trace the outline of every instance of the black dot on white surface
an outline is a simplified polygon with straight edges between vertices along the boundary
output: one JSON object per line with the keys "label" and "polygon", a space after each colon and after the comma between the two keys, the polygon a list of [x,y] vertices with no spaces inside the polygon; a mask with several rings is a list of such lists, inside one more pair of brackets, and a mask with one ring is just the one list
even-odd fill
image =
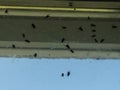
{"label": "black dot on white surface", "polygon": [[12,48],[16,48],[17,47],[13,44],[12,43]]}
{"label": "black dot on white surface", "polygon": [[91,35],[92,38],[93,36],[93,38],[97,36],[95,35]]}
{"label": "black dot on white surface", "polygon": [[46,19],[50,17],[50,15],[48,13],[45,17]]}
{"label": "black dot on white surface", "polygon": [[23,32],[22,37],[25,38],[25,34]]}
{"label": "black dot on white surface", "polygon": [[93,40],[97,43],[99,41],[96,39]]}
{"label": "black dot on white surface", "polygon": [[25,42],[30,43],[30,40],[27,40],[26,38]]}
{"label": "black dot on white surface", "polygon": [[91,19],[88,15],[87,19],[90,20]]}
{"label": "black dot on white surface", "polygon": [[65,45],[69,50],[70,48],[70,47],[67,43],[67,45]]}
{"label": "black dot on white surface", "polygon": [[8,10],[6,8],[5,13],[8,13]]}
{"label": "black dot on white surface", "polygon": [[34,53],[34,57],[37,57],[37,53]]}
{"label": "black dot on white surface", "polygon": [[66,26],[62,26],[62,29],[67,29],[67,27]]}
{"label": "black dot on white surface", "polygon": [[116,25],[112,25],[113,30],[114,29],[118,27]]}
{"label": "black dot on white surface", "polygon": [[92,23],[91,26],[92,27],[96,27],[96,25]]}
{"label": "black dot on white surface", "polygon": [[32,23],[31,25],[34,30],[36,27],[36,25]]}
{"label": "black dot on white surface", "polygon": [[105,39],[101,39],[100,41],[101,43],[104,42]]}
{"label": "black dot on white surface", "polygon": [[92,32],[96,32],[95,28],[94,30],[93,28]]}
{"label": "black dot on white surface", "polygon": [[76,8],[73,9],[76,10]]}
{"label": "black dot on white surface", "polygon": [[71,48],[70,51],[71,53],[75,53],[74,52]]}
{"label": "black dot on white surface", "polygon": [[71,8],[73,5],[73,4],[74,3],[70,2],[68,3]]}
{"label": "black dot on white surface", "polygon": [[81,27],[77,28],[81,31],[83,31],[83,28]]}
{"label": "black dot on white surface", "polygon": [[63,43],[65,40],[65,38],[62,38],[61,42]]}

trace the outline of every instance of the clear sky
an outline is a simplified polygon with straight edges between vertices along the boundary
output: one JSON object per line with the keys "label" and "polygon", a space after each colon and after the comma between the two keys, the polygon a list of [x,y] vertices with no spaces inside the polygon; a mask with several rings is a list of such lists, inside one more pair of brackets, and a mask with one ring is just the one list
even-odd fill
{"label": "clear sky", "polygon": [[[84,60],[74,59],[30,59],[20,58],[22,59],[14,58],[0,58],[0,90],[120,90],[120,60],[92,60],[88,59]],[[67,76],[67,72],[70,71],[70,76]],[[61,73],[64,73],[64,77],[61,77]]]}

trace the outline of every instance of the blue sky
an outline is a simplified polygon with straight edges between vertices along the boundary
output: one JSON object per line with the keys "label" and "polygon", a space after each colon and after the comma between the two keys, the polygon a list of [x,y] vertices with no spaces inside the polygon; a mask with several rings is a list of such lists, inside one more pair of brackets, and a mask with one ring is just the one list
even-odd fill
{"label": "blue sky", "polygon": [[[120,60],[97,60],[87,59],[83,60],[75,59],[39,59],[19,58],[0,58],[0,90],[120,90]],[[67,76],[67,72],[70,71],[71,73],[69,77]],[[65,77],[61,77],[61,73],[64,73]]]}

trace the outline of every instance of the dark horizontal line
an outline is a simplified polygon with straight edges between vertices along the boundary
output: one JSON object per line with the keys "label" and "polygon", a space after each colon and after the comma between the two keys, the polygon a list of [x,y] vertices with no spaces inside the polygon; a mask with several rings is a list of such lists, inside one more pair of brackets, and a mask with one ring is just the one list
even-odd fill
{"label": "dark horizontal line", "polygon": [[[89,49],[79,48],[81,49],[77,48],[79,49],[71,48],[75,51],[80,51],[78,50],[85,51],[109,51],[110,52],[115,51],[120,52],[120,49],[116,49],[118,50],[114,49],[110,48],[112,49]],[[32,48],[26,47],[19,47],[15,46],[17,47],[13,50],[18,49],[32,49],[30,50],[34,49],[41,50],[39,49],[44,50],[52,50],[50,49],[52,48],[40,48],[30,47]],[[55,48],[55,49],[51,49],[53,50],[68,50],[68,47],[67,49],[65,48]],[[13,49],[13,47],[0,47],[0,50],[2,48],[9,49]]]}
{"label": "dark horizontal line", "polygon": [[[48,21],[52,20],[51,21],[61,20],[59,21],[64,20],[65,22],[65,20],[69,21],[73,20],[74,21],[81,21],[79,20],[83,21],[87,21],[88,19],[88,17],[78,17],[80,18],[76,17],[52,17],[48,19],[45,19],[44,16],[16,16],[10,15],[8,16],[0,15],[0,18],[3,19],[12,19],[10,20],[14,19],[12,18],[20,20],[23,19],[23,20],[26,19],[39,19],[44,21],[48,20]],[[88,16],[92,19],[90,20],[99,21],[97,20],[102,21],[119,21],[119,19],[117,18],[100,18],[102,17],[97,18]]]}

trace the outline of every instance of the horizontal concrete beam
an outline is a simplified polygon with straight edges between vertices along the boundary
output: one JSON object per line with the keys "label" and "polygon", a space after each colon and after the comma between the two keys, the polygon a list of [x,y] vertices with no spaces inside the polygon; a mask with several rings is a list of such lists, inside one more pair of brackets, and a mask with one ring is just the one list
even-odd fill
{"label": "horizontal concrete beam", "polygon": [[120,9],[120,5],[119,1],[117,2],[113,1],[115,0],[106,2],[100,0],[98,1],[87,1],[81,0],[83,1],[77,1],[63,0],[0,0],[0,5],[3,6],[36,6],[40,7],[38,6],[51,7],[75,7],[79,8],[77,7],[82,8],[109,8]]}
{"label": "horizontal concrete beam", "polygon": [[40,58],[44,57],[49,58],[103,58],[120,58],[120,10],[118,9],[109,9],[97,8],[91,9],[93,8],[88,8],[60,7],[51,7],[48,5],[50,7],[45,7],[39,6],[41,7],[25,6],[0,6],[0,56],[3,57],[21,57]]}

